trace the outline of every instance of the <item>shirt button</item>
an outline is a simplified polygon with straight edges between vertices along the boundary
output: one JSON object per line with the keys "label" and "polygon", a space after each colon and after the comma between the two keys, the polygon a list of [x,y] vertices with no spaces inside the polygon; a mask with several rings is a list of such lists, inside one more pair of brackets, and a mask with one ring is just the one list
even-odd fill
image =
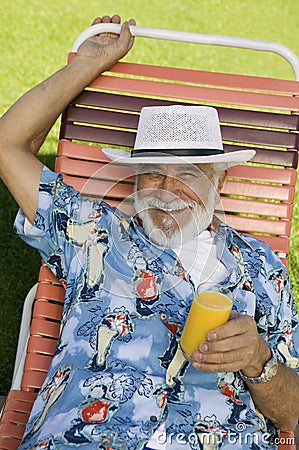
{"label": "shirt button", "polygon": [[157,422],[157,420],[158,420],[156,416],[150,416],[150,421],[153,422]]}

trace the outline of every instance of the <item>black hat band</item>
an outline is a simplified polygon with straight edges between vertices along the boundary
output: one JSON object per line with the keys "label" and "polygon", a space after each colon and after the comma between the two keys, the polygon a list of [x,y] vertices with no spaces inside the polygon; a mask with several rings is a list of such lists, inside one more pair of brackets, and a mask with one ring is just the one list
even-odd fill
{"label": "black hat band", "polygon": [[165,156],[165,157],[169,155],[186,157],[193,156],[208,156],[220,154],[224,154],[224,151],[220,149],[189,149],[184,148],[180,149],[152,149],[148,150],[144,149],[135,149],[131,151],[131,157],[137,156],[142,157],[154,156],[155,153],[159,154],[159,156]]}

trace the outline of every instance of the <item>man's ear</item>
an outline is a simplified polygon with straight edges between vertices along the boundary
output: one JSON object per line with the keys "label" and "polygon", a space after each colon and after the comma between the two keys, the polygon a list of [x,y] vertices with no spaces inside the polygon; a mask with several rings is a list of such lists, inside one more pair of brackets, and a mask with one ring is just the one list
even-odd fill
{"label": "man's ear", "polygon": [[225,170],[221,175],[219,178],[218,185],[218,192],[220,193],[221,190],[223,186],[227,176],[227,170]]}

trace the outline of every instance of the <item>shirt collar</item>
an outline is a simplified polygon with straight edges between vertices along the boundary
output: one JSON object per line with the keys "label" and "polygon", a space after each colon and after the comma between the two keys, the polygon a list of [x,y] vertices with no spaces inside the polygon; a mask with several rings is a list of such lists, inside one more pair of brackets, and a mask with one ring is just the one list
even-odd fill
{"label": "shirt collar", "polygon": [[225,284],[232,289],[243,285],[245,280],[244,265],[243,257],[240,248],[246,248],[253,251],[253,247],[248,242],[242,235],[228,225],[216,218],[215,217],[211,225],[211,232],[215,233],[214,237],[217,249],[217,256],[226,267],[228,275],[225,281]]}
{"label": "shirt collar", "polygon": [[253,250],[253,247],[249,243],[246,238],[234,229],[227,224],[222,221],[215,215],[211,224],[209,227],[210,232],[217,238],[227,244],[227,247],[231,247],[234,242],[240,240],[243,246],[246,246]]}

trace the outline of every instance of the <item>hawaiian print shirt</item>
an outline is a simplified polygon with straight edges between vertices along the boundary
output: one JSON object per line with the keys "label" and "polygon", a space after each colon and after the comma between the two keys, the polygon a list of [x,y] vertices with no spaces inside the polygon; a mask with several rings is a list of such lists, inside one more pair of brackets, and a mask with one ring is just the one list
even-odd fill
{"label": "hawaiian print shirt", "polygon": [[[63,183],[61,175],[44,168],[41,178],[38,209],[33,228],[29,234],[24,233],[25,218],[21,210],[16,218],[15,229],[27,243],[37,248],[49,267],[66,286],[66,294],[60,338],[48,375],[34,405],[20,449],[66,449],[81,447],[85,449],[145,449],[150,436],[164,423],[163,433],[159,438],[166,449],[276,449],[277,432],[271,423],[255,408],[249,392],[238,373],[209,373],[197,371],[184,358],[178,345],[181,332],[195,292],[194,284],[171,249],[161,249],[152,245],[134,219],[126,217],[103,202],[83,199],[74,189]],[[284,265],[268,246],[252,237],[242,236],[221,222],[214,237],[219,254],[228,274],[222,283],[236,293],[233,308],[236,312],[254,317],[260,334],[277,353],[279,360],[298,371],[299,332],[297,312],[293,300],[289,280]]]}

